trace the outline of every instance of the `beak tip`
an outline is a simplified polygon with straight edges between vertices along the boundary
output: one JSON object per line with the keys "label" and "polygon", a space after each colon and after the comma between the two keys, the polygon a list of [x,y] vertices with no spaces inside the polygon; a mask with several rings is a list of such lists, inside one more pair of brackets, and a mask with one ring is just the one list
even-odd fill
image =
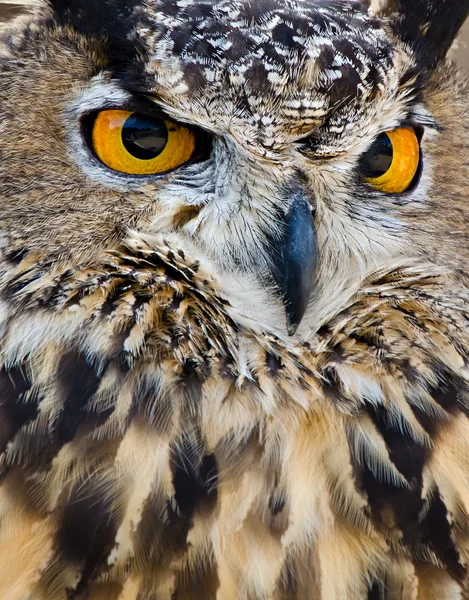
{"label": "beak tip", "polygon": [[289,337],[293,336],[296,332],[298,328],[299,324],[299,322],[297,323],[290,323],[287,317],[287,333]]}
{"label": "beak tip", "polygon": [[306,311],[311,290],[309,290],[302,295],[301,296],[301,292],[298,293],[296,306],[292,306],[292,304],[285,298],[286,308],[286,315],[287,331],[289,336],[294,335],[296,332],[303,318]]}

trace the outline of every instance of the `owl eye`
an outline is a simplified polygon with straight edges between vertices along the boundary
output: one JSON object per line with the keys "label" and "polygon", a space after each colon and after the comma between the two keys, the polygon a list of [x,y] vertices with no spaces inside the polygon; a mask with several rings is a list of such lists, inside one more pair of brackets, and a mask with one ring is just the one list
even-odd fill
{"label": "owl eye", "polygon": [[418,136],[413,128],[399,128],[394,130],[383,133],[377,137],[373,144],[361,158],[359,167],[360,173],[365,182],[382,192],[399,194],[408,190],[412,185],[419,169],[420,159],[420,148]]}
{"label": "owl eye", "polygon": [[91,136],[92,147],[97,157],[108,167],[119,172],[136,175],[149,175],[167,172],[180,166],[190,160],[196,150],[196,135],[191,129],[171,121],[138,113],[121,110],[103,110],[97,114],[92,125]]}

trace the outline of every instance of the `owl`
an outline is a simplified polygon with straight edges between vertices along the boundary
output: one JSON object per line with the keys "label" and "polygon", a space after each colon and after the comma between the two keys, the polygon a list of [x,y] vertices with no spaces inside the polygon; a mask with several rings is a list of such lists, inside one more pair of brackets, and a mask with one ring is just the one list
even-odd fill
{"label": "owl", "polygon": [[0,596],[1,600],[464,600],[469,593],[469,87],[446,53],[469,12],[469,0],[43,0],[0,30]]}

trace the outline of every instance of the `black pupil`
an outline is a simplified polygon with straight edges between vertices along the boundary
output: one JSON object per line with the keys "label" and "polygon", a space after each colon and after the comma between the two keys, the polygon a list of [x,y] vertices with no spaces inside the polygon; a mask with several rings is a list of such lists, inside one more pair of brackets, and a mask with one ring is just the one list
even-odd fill
{"label": "black pupil", "polygon": [[125,147],[128,152],[137,159],[146,160],[150,160],[156,158],[164,149],[168,140],[168,131],[165,123],[163,119],[153,118],[136,113],[133,113],[125,122],[122,128],[122,140]]}
{"label": "black pupil", "polygon": [[385,174],[389,169],[391,165],[393,157],[393,148],[392,143],[388,135],[384,133],[378,136],[378,137],[370,148],[362,157],[360,163],[360,170],[363,176],[369,178],[376,178]]}

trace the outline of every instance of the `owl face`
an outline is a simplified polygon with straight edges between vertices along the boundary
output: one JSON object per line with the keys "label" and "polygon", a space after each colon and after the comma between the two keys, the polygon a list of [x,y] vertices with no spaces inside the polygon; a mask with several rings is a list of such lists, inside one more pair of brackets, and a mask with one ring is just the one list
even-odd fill
{"label": "owl face", "polygon": [[469,10],[467,0],[50,0],[31,17],[23,17],[0,32],[0,446],[0,598],[219,598],[352,598],[440,598],[467,595],[468,519],[469,310],[468,87],[444,56]]}
{"label": "owl face", "polygon": [[213,274],[231,303],[252,322],[277,333],[308,337],[352,296],[371,272],[416,260],[422,253],[414,222],[428,211],[433,164],[430,150],[440,127],[421,91],[431,71],[392,27],[360,2],[246,2],[242,1],[200,2],[182,0],[178,2],[56,4],[53,13],[44,7],[41,25],[32,24],[21,34],[13,29],[2,37],[2,132],[0,142],[0,183],[5,205],[2,241],[10,256],[33,251],[42,270],[56,271],[92,261],[117,247],[134,230],[147,237],[161,236],[186,250]]}

